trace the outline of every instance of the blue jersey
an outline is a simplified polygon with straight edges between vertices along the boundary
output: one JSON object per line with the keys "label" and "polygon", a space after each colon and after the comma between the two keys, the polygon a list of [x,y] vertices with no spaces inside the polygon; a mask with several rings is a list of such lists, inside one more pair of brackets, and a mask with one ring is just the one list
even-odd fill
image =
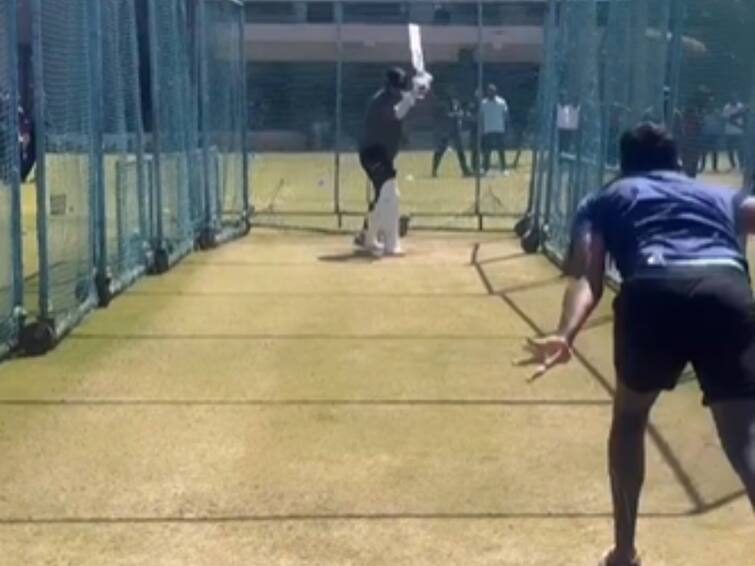
{"label": "blue jersey", "polygon": [[615,261],[623,279],[629,279],[638,268],[671,264],[675,262],[722,261],[737,262],[747,271],[747,262],[739,240],[738,210],[745,195],[730,189],[711,187],[675,172],[655,172],[640,176],[623,178],[584,199],[576,213],[573,226],[573,238],[578,237],[588,230],[595,230],[603,236],[607,250]]}

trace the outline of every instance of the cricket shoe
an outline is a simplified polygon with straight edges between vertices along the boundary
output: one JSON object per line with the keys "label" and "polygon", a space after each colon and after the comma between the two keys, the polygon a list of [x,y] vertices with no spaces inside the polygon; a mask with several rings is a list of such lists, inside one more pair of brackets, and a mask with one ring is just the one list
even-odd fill
{"label": "cricket shoe", "polygon": [[366,252],[373,256],[378,257],[382,256],[384,252],[384,246],[378,241],[371,243],[367,242],[366,233],[362,231],[356,235],[353,242],[355,247],[356,248],[361,251]]}
{"label": "cricket shoe", "polygon": [[396,248],[389,250],[388,249],[382,250],[382,255],[386,257],[403,257],[405,254],[405,252],[401,246],[397,246]]}

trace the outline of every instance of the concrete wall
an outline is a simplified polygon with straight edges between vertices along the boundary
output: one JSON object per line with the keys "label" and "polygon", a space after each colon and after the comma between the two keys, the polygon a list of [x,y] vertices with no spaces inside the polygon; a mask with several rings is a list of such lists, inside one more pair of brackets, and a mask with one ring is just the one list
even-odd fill
{"label": "concrete wall", "polygon": [[[336,24],[247,24],[247,56],[249,61],[332,62],[338,58],[338,30]],[[408,59],[409,54],[407,26],[403,25],[344,24],[342,28],[343,60],[350,62],[376,62]],[[488,62],[511,63],[539,63],[542,55],[543,29],[536,26],[502,26],[482,28],[483,60]],[[459,62],[461,50],[478,49],[478,29],[473,26],[422,26],[423,40],[427,64]]]}

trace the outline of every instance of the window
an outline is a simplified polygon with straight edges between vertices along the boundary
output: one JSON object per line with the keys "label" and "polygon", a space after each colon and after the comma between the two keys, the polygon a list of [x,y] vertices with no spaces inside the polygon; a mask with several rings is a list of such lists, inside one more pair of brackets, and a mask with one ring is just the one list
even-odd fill
{"label": "window", "polygon": [[474,3],[439,3],[435,5],[434,22],[437,25],[469,25],[476,26],[478,18],[478,6]]}
{"label": "window", "polygon": [[290,23],[296,20],[295,2],[252,1],[254,2],[247,2],[245,8],[247,22],[254,23]]}
{"label": "window", "polygon": [[408,8],[406,4],[402,2],[348,2],[343,4],[343,22],[350,23],[387,24],[408,23]]}
{"label": "window", "polygon": [[547,7],[545,3],[538,3],[534,5],[532,2],[506,2],[508,3],[490,4],[483,4],[483,25],[490,26],[539,26],[544,24]]}
{"label": "window", "polygon": [[331,23],[335,21],[334,14],[334,2],[310,2],[306,4],[307,14],[307,22],[312,23]]}

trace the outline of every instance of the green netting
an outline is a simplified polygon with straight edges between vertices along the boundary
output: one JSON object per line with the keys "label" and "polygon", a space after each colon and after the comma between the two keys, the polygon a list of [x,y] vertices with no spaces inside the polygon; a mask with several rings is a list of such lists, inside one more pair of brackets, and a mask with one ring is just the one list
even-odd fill
{"label": "green netting", "polygon": [[[337,109],[341,101],[336,87],[338,78],[338,39],[335,27],[325,28],[323,42],[310,49],[292,49],[287,38],[297,37],[299,24],[281,22],[255,27],[257,22],[254,4],[247,4],[249,30],[247,47],[248,61],[246,78],[249,86],[247,99],[250,133],[250,146],[254,153],[250,170],[252,201],[257,223],[299,222],[298,214],[331,215],[335,209],[339,184],[345,184],[337,175],[335,150],[338,132]],[[364,207],[364,185],[362,180],[360,187],[358,206]],[[328,15],[332,25],[334,14],[332,9]],[[331,227],[336,222],[329,220]]]}
{"label": "green netting", "polygon": [[[362,213],[374,197],[373,190],[357,160],[358,141],[364,134],[366,109],[370,98],[383,87],[386,68],[397,66],[412,74],[408,24],[419,25],[425,65],[435,79],[431,93],[412,108],[403,123],[404,140],[395,163],[401,199],[401,213],[414,216],[413,226],[475,227],[479,210],[477,201],[478,187],[475,169],[479,172],[482,159],[475,159],[478,139],[479,96],[481,65],[474,52],[478,41],[478,11],[476,3],[465,7],[462,2],[439,2],[434,5],[403,2],[390,6],[367,6],[354,1],[342,3],[343,16],[340,28],[342,73],[338,87],[342,99],[340,145],[342,154],[340,172],[340,209]],[[452,24],[442,17],[436,18],[435,13],[464,14],[464,34],[449,32]],[[487,178],[491,185],[500,186],[505,179],[497,169]]]}
{"label": "green netting", "polygon": [[748,119],[752,90],[755,39],[751,32],[755,11],[738,2],[728,3],[712,0],[577,0],[561,1],[551,0],[545,30],[544,55],[538,106],[536,189],[530,207],[547,251],[560,257],[568,245],[569,227],[578,203],[587,193],[598,188],[617,174],[619,138],[622,132],[643,120],[666,124],[678,140],[685,171],[692,176],[702,175],[706,181],[740,190],[743,176],[753,159],[753,128]]}
{"label": "green netting", "polygon": [[198,90],[194,73],[195,54],[186,2],[182,0],[150,0],[150,43],[153,89],[152,105],[153,115],[152,143],[157,170],[155,175],[157,247],[171,256],[181,255],[189,251],[195,238],[201,230],[204,219],[203,162],[198,137]]}
{"label": "green netting", "polygon": [[16,53],[16,0],[0,0],[0,231],[2,235],[0,239],[0,353],[4,353],[15,341],[18,329],[18,322],[16,308],[19,304],[19,280],[20,276],[19,251],[20,234],[18,201],[19,195],[19,148],[17,118]]}
{"label": "green netting", "polygon": [[[233,237],[248,227],[244,35],[243,4],[235,0],[36,0],[17,4],[16,0],[0,0],[0,232],[6,234],[0,245],[0,354],[20,337],[21,347],[30,353],[46,351],[99,300],[104,307],[112,296],[149,268],[160,272],[192,248],[196,238],[210,231]],[[29,167],[35,185],[20,186],[20,138],[36,140],[24,150],[26,166],[37,156],[36,170]],[[32,23],[27,45],[18,42],[15,28],[19,17]],[[205,112],[200,116],[200,93],[207,95]],[[21,100],[27,109],[20,126]],[[19,66],[17,52],[26,54]],[[22,320],[29,328],[19,329]]]}
{"label": "green netting", "polygon": [[675,109],[686,137],[684,145],[686,168],[709,181],[729,186],[740,187],[742,174],[751,158],[753,145],[746,135],[755,90],[752,85],[755,59],[755,36],[752,31],[755,24],[755,10],[751,2],[723,2],[711,0],[690,0],[685,4],[683,57],[679,75],[679,92],[675,102]]}
{"label": "green netting", "polygon": [[246,166],[244,137],[245,126],[245,99],[243,78],[245,71],[243,46],[243,6],[235,0],[201,0],[204,4],[203,40],[202,62],[206,71],[205,96],[203,108],[204,157],[207,174],[207,200],[206,207],[207,221],[215,231],[226,229],[243,231],[248,212],[248,203],[246,197]]}
{"label": "green netting", "polygon": [[[405,122],[405,142],[396,161],[403,213],[413,215],[412,226],[476,228],[482,225],[511,226],[511,219],[524,213],[528,203],[536,119],[535,103],[541,57],[539,28],[546,14],[543,4],[500,1],[436,1],[366,2],[347,0],[340,2],[247,2],[250,108],[254,162],[251,175],[257,221],[300,223],[306,216],[319,219],[319,225],[332,227],[351,216],[350,226],[359,225],[371,199],[371,188],[359,164],[358,148],[369,98],[382,87],[386,68],[399,65],[411,73],[411,58],[408,27],[411,22],[421,27],[426,67],[436,78],[432,94],[412,110]],[[481,98],[489,85],[494,84],[509,110],[504,134],[486,138],[480,112]],[[486,172],[481,154],[489,146],[493,155],[492,166]],[[497,148],[505,148],[506,172],[499,170]],[[488,223],[488,216],[505,219]]]}
{"label": "green netting", "polygon": [[149,232],[148,225],[149,203],[144,172],[142,123],[135,5],[134,0],[100,0],[102,50],[101,65],[102,129],[103,133],[103,177],[99,186],[104,203],[104,223],[106,243],[103,259],[117,287],[125,285],[147,267]]}
{"label": "green netting", "polygon": [[480,148],[483,154],[482,162],[483,170],[480,180],[479,207],[482,214],[499,215],[510,217],[521,215],[526,208],[532,170],[532,147],[536,118],[535,96],[539,79],[539,58],[536,51],[522,54],[518,59],[511,56],[515,48],[500,30],[533,23],[542,24],[543,20],[538,7],[512,6],[511,2],[485,2],[481,10],[481,73],[480,82],[484,94],[491,84],[496,86],[500,97],[506,100],[509,110],[503,147],[505,148],[506,172],[502,175],[497,168],[497,151],[492,151],[491,159],[492,167],[485,173],[485,154],[491,150],[483,135],[480,140]]}
{"label": "green netting", "polygon": [[40,161],[37,166],[37,226],[39,246],[39,305],[34,307],[40,317],[53,320],[58,327],[64,326],[94,302],[93,274],[93,197],[95,188],[94,175],[93,113],[94,103],[91,73],[91,25],[89,8],[87,0],[36,0],[32,3],[35,34],[35,117]]}

